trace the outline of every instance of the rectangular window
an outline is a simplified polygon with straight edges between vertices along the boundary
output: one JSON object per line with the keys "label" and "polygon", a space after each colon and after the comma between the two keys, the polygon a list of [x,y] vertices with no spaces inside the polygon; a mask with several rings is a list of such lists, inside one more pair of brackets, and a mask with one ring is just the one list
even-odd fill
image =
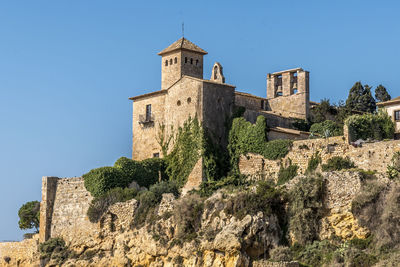
{"label": "rectangular window", "polygon": [[151,119],[151,104],[147,104],[149,105],[146,105],[146,121],[150,121]]}
{"label": "rectangular window", "polygon": [[398,110],[394,112],[395,121],[400,121],[400,110]]}
{"label": "rectangular window", "polygon": [[153,156],[153,158],[159,158],[160,154],[158,153],[154,153]]}

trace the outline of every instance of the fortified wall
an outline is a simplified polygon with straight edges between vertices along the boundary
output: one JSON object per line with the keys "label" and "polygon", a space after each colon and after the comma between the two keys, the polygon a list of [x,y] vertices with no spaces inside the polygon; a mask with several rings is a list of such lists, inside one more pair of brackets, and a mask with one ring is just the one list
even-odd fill
{"label": "fortified wall", "polygon": [[307,168],[309,159],[318,151],[324,165],[329,159],[335,156],[348,157],[355,163],[356,167],[366,170],[372,170],[381,173],[386,173],[387,167],[391,160],[394,153],[400,151],[400,140],[394,140],[369,143],[365,143],[360,147],[355,147],[349,144],[343,136],[338,136],[325,139],[314,139],[294,141],[290,151],[282,160],[269,160],[262,157],[261,155],[249,153],[248,155],[242,155],[239,162],[239,168],[241,173],[251,176],[254,179],[262,179],[266,177],[272,177],[276,179],[280,168],[290,163],[298,165],[300,173],[304,173]]}

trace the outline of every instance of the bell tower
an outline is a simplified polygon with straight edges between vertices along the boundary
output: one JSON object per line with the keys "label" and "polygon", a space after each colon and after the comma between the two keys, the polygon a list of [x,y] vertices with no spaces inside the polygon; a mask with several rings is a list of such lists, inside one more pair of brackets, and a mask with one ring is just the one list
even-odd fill
{"label": "bell tower", "polygon": [[190,76],[198,78],[203,79],[203,56],[207,54],[207,52],[199,47],[183,37],[178,40],[157,54],[161,56],[161,69],[162,67],[161,76],[161,89],[163,90],[167,89],[171,86],[177,81],[184,75]]}

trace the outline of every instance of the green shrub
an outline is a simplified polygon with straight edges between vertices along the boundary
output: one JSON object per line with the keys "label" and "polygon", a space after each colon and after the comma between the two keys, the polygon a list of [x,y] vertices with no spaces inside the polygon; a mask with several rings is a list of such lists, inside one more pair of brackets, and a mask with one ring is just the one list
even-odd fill
{"label": "green shrub", "polygon": [[50,259],[54,260],[56,264],[60,265],[69,258],[73,258],[76,257],[75,252],[71,251],[66,247],[65,242],[62,238],[56,237],[58,238],[51,238],[44,242],[39,245],[40,258],[49,261]]}
{"label": "green shrub", "polygon": [[276,262],[287,261],[285,262],[292,261],[293,258],[292,253],[292,252],[289,247],[282,246],[278,246],[270,250],[270,260]]}
{"label": "green shrub", "polygon": [[332,261],[335,250],[338,248],[332,244],[327,240],[321,241],[316,241],[304,247],[300,246],[294,246],[294,249],[292,248],[294,254],[294,258],[300,262],[309,266],[324,266],[324,264],[328,264]]}
{"label": "green shrub", "polygon": [[290,165],[286,168],[281,167],[278,174],[278,178],[277,185],[281,185],[284,184],[292,179],[297,175],[298,167],[297,165]]}
{"label": "green shrub", "polygon": [[261,154],[263,156],[267,159],[274,160],[280,159],[286,156],[288,153],[294,141],[290,140],[274,140],[268,142],[264,144],[264,146],[263,150]]}
{"label": "green shrub", "polygon": [[165,172],[166,167],[165,160],[160,158],[152,158],[146,159],[142,161],[136,161],[129,159],[125,157],[121,157],[115,162],[114,167],[121,169],[126,176],[130,182],[135,181],[142,187],[148,187],[158,182],[161,177],[162,181],[167,179]]}
{"label": "green shrub", "polygon": [[391,161],[387,168],[387,173],[389,178],[392,179],[400,177],[400,152],[395,152],[393,156],[392,157]]}
{"label": "green shrub", "polygon": [[152,220],[155,215],[155,209],[162,199],[162,194],[167,193],[173,193],[176,197],[179,196],[179,188],[178,184],[173,181],[163,181],[153,185],[148,189],[150,190],[140,191],[136,198],[139,202],[139,206],[135,213],[134,218],[134,224],[137,228],[141,226],[148,220]]}
{"label": "green shrub", "polygon": [[174,219],[177,224],[177,237],[184,241],[190,241],[197,236],[197,232],[201,229],[201,217],[203,212],[204,206],[203,200],[196,194],[188,194],[183,198],[179,200],[174,211]]}
{"label": "green shrub", "polygon": [[329,120],[325,120],[325,121],[318,123],[314,123],[310,128],[310,132],[314,134],[318,134],[325,137],[336,136],[344,135],[343,134],[343,127],[342,127],[337,123],[333,121]]}
{"label": "green shrub", "polygon": [[18,224],[19,224],[20,229],[30,229],[35,228],[37,233],[38,232],[40,216],[40,202],[36,201],[31,201],[22,205],[18,212],[19,220]]}
{"label": "green shrub", "polygon": [[345,122],[349,130],[350,140],[353,141],[360,139],[366,140],[369,139],[383,140],[384,139],[393,139],[395,130],[394,124],[392,120],[387,113],[383,111],[379,111],[377,114],[373,114],[353,115],[347,118]]}
{"label": "green shrub", "polygon": [[349,243],[350,246],[361,250],[367,249],[371,244],[372,240],[372,235],[371,235],[364,239],[355,238],[350,240]]}
{"label": "green shrub", "polygon": [[322,159],[318,151],[315,153],[314,153],[308,162],[307,168],[305,172],[306,173],[311,173],[315,171],[317,169],[318,165],[322,163]]}
{"label": "green shrub", "polygon": [[319,221],[323,215],[323,209],[322,202],[325,190],[325,187],[323,178],[319,176],[308,176],[298,181],[296,185],[288,192],[289,200],[289,230],[294,236],[297,242],[302,245],[312,242],[318,238],[319,226]]}
{"label": "green shrub", "polygon": [[92,195],[92,196],[96,197],[100,196],[105,193],[109,190],[116,187],[126,187],[129,185],[130,181],[129,177],[125,175],[125,174],[121,169],[112,167],[101,167],[92,170],[88,173],[83,175],[84,180],[84,184],[86,188]]}
{"label": "green shrub", "polygon": [[329,159],[328,159],[327,163],[322,165],[322,170],[325,171],[336,171],[344,169],[350,169],[355,167],[354,163],[347,157],[345,158],[338,156],[336,156]]}
{"label": "green shrub", "polygon": [[201,185],[200,184],[200,188],[199,192],[202,197],[207,197],[212,195],[212,193],[224,187],[229,187],[227,186],[235,187],[242,186],[246,184],[247,184],[246,177],[245,175],[240,174],[236,173],[232,173],[232,174],[219,180],[215,181],[213,180],[203,181]]}
{"label": "green shrub", "polygon": [[256,193],[250,192],[241,192],[233,196],[226,201],[224,212],[233,216],[240,220],[244,218],[247,214],[253,215],[257,214],[259,211],[263,212],[265,216],[272,214],[282,214],[283,207],[284,201],[283,197],[282,192],[276,189],[267,183],[265,182],[259,182],[256,189]]}
{"label": "green shrub", "polygon": [[93,223],[98,222],[102,216],[108,209],[112,205],[118,202],[124,202],[131,199],[135,198],[138,192],[136,189],[127,188],[121,189],[123,188],[113,188],[104,194],[100,196],[93,199],[87,211],[88,219]]}

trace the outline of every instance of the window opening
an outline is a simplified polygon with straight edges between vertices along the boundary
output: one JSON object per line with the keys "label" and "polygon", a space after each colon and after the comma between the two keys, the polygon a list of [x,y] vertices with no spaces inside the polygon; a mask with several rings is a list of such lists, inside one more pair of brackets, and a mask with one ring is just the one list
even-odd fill
{"label": "window opening", "polygon": [[177,63],[177,57],[175,57],[174,62],[176,65]]}
{"label": "window opening", "polygon": [[151,119],[151,104],[147,104],[149,105],[146,105],[146,121],[150,121]]}
{"label": "window opening", "polygon": [[395,118],[396,121],[400,121],[400,110],[398,110],[394,112]]}
{"label": "window opening", "polygon": [[160,156],[160,154],[158,153],[153,153],[153,158],[159,158]]}
{"label": "window opening", "polygon": [[185,62],[186,64],[188,60],[186,56],[185,58]]}
{"label": "window opening", "polygon": [[190,59],[190,64],[193,64],[193,58]]}
{"label": "window opening", "polygon": [[170,63],[171,66],[173,63],[173,61],[171,57],[169,64]]}
{"label": "window opening", "polygon": [[165,61],[165,66],[168,66],[168,60]]}

